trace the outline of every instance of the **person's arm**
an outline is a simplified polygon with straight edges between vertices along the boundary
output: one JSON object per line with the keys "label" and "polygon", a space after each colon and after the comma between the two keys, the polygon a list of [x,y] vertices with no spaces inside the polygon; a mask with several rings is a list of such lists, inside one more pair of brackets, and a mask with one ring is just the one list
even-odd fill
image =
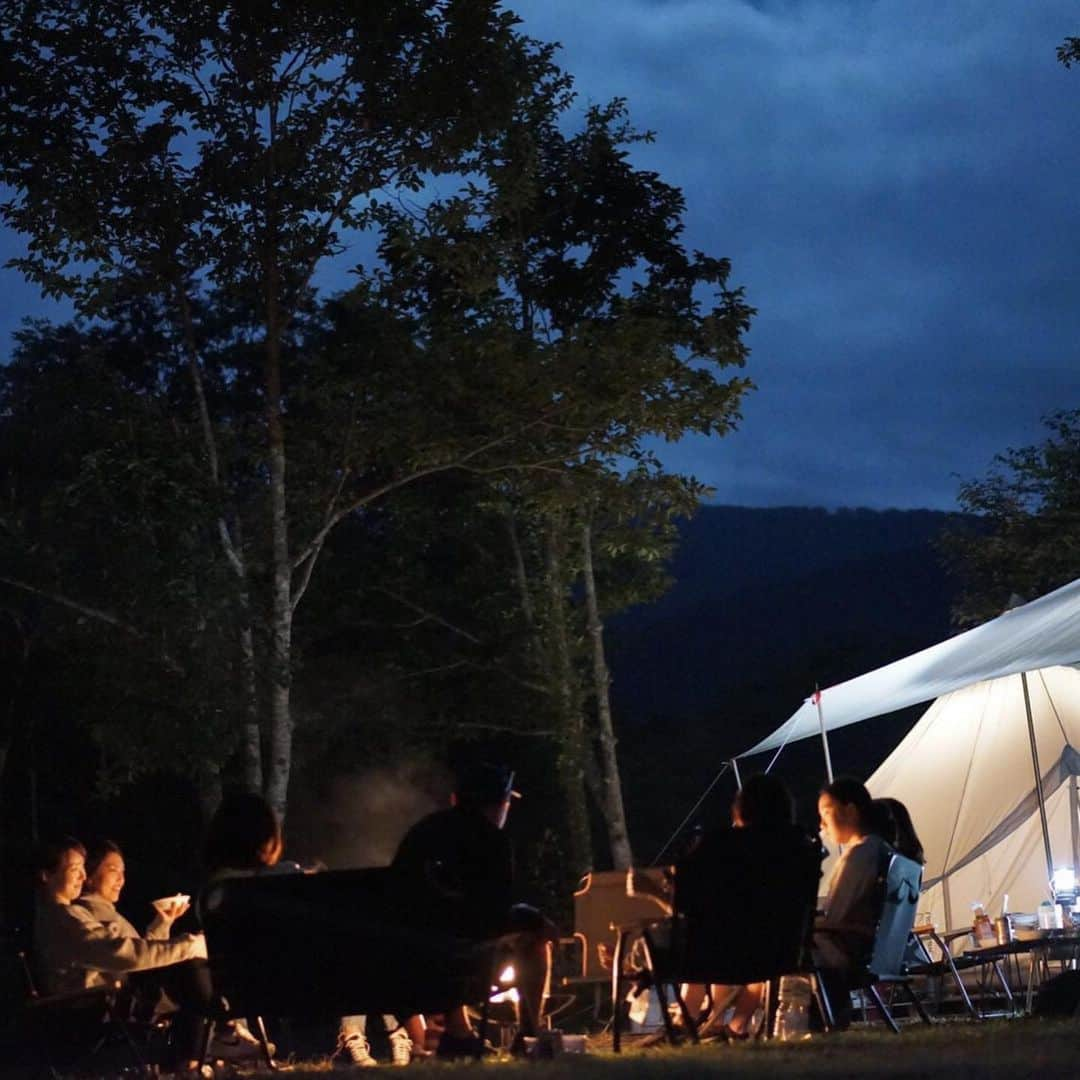
{"label": "person's arm", "polygon": [[164,898],[153,903],[155,913],[144,935],[147,940],[169,940],[172,927],[175,921],[187,913],[190,908],[190,898],[177,893],[175,897]]}
{"label": "person's arm", "polygon": [[205,940],[202,935],[185,934],[174,939],[150,940],[139,938],[116,937],[86,909],[71,905],[68,918],[58,919],[54,928],[56,932],[55,953],[64,957],[71,966],[113,974],[118,974],[170,965],[190,959],[206,957]]}

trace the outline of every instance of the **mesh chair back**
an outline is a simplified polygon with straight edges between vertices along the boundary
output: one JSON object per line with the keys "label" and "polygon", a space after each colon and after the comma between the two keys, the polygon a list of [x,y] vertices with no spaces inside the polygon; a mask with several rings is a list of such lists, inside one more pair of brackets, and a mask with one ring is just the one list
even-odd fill
{"label": "mesh chair back", "polygon": [[401,899],[396,893],[392,870],[372,869],[225,879],[209,884],[200,901],[215,991],[225,996],[236,1014],[301,1018],[388,1012],[405,1016],[420,1012],[437,1012],[462,1001],[482,999],[489,981],[493,950],[489,943],[448,937],[401,920]]}
{"label": "mesh chair back", "polygon": [[876,977],[899,976],[903,973],[905,954],[915,918],[917,905],[921,890],[922,865],[901,855],[892,853],[884,877],[882,908],[875,935],[868,969]]}
{"label": "mesh chair back", "polygon": [[678,869],[676,876],[674,939],[668,965],[682,981],[735,984],[757,982],[803,968],[807,960],[819,883],[822,852],[819,843],[796,828],[778,833],[763,833],[751,828],[727,830],[704,843],[692,860]]}

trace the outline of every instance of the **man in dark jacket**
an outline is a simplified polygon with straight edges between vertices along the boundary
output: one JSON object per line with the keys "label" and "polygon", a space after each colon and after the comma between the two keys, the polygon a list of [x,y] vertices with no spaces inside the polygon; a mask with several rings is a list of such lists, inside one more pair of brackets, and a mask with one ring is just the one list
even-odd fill
{"label": "man in dark jacket", "polygon": [[[507,945],[520,1001],[520,1036],[536,1036],[550,978],[551,941],[557,936],[551,923],[536,909],[513,903],[513,855],[511,845],[503,830],[514,798],[513,772],[503,766],[484,763],[462,774],[448,809],[432,813],[412,827],[402,841],[393,863],[410,917],[428,927],[457,936],[481,939],[503,938]],[[439,1045],[438,1056],[455,1057],[476,1053],[479,1043],[462,1005],[447,1013],[447,1027]]]}

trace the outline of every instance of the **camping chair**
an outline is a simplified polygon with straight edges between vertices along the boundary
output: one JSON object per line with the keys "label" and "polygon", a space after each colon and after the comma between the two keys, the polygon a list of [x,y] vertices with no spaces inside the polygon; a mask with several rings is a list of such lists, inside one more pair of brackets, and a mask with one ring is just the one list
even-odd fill
{"label": "camping chair", "polygon": [[23,991],[17,1028],[32,1059],[32,1071],[44,1072],[55,1078],[73,1068],[118,1071],[120,1060],[127,1069],[149,1073],[148,1057],[137,1025],[131,1022],[129,1014],[130,1001],[124,997],[121,980],[113,980],[106,986],[53,994],[43,993],[35,973],[31,950],[24,930],[16,930],[5,934],[10,958],[17,970]]}
{"label": "camping chair", "polygon": [[[489,996],[504,954],[498,939],[457,938],[402,919],[392,869],[381,868],[225,879],[209,885],[200,899],[214,989],[227,1000],[234,1015],[320,1020],[328,1016],[391,1013],[401,1017],[440,1012],[461,1002],[482,1001],[482,1022],[486,1022]],[[266,1045],[262,1024],[256,1032]]]}
{"label": "camping chair", "polygon": [[560,939],[555,984],[570,993],[583,990],[591,991],[593,1020],[599,1019],[605,997],[604,990],[611,987],[611,962],[619,927],[656,918],[670,913],[670,866],[611,871],[591,871],[584,875],[573,895],[573,936]]}
{"label": "camping chair", "polygon": [[[675,1043],[677,1036],[669,1014],[665,986],[670,984],[690,1040],[698,1041],[697,1024],[687,1009],[679,988],[681,983],[740,985],[766,983],[766,1030],[776,994],[774,989],[781,975],[808,970],[811,936],[818,889],[822,854],[819,843],[796,830],[776,836],[748,828],[728,830],[717,835],[710,849],[702,848],[692,866],[685,865],[676,871],[675,914],[669,919],[620,926],[612,966],[613,1010],[613,1050],[620,1051],[622,994],[632,980],[657,990],[667,1039]],[[636,937],[642,939],[642,971],[624,972],[628,946]],[[812,988],[817,995],[817,980],[811,971]]]}
{"label": "camping chair", "polygon": [[[882,984],[899,988],[908,999],[924,1022],[930,1025],[931,1019],[911,986],[912,973],[905,968],[904,958],[914,923],[917,904],[921,889],[922,868],[920,864],[894,852],[889,858],[882,878],[881,909],[868,962],[862,970],[846,973],[849,989],[868,992],[885,1022],[895,1034],[900,1034],[900,1029],[879,989]],[[833,1014],[827,991],[822,987],[827,1017]]]}

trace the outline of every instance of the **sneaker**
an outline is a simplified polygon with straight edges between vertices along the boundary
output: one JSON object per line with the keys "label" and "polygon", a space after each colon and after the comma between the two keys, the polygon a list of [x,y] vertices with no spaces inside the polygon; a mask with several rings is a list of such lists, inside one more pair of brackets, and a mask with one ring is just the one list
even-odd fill
{"label": "sneaker", "polygon": [[346,1056],[352,1065],[358,1067],[374,1067],[378,1064],[375,1058],[371,1055],[369,1044],[365,1036],[357,1032],[341,1036],[338,1051]]}
{"label": "sneaker", "polygon": [[[229,1062],[254,1061],[262,1058],[263,1051],[261,1042],[247,1027],[242,1021],[235,1021],[216,1033],[210,1044],[209,1058]],[[267,1048],[272,1058],[276,1051],[276,1046],[268,1041]]]}
{"label": "sneaker", "polygon": [[411,1063],[413,1051],[412,1040],[404,1029],[398,1028],[390,1034],[389,1038],[391,1057],[391,1065],[396,1066],[406,1066]]}

